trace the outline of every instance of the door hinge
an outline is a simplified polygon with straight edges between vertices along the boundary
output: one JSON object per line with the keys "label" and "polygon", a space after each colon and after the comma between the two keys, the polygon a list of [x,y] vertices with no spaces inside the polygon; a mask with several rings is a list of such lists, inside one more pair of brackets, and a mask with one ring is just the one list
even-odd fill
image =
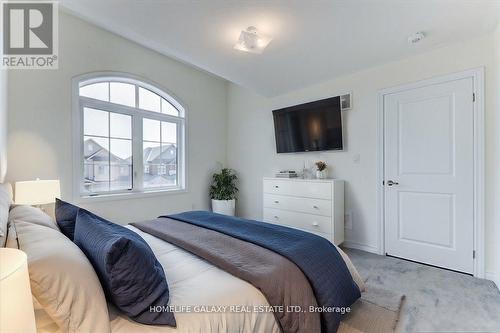
{"label": "door hinge", "polygon": [[476,100],[475,93],[473,93],[473,102],[477,101]]}
{"label": "door hinge", "polygon": [[473,259],[477,258],[476,257],[476,252],[477,251],[473,250]]}

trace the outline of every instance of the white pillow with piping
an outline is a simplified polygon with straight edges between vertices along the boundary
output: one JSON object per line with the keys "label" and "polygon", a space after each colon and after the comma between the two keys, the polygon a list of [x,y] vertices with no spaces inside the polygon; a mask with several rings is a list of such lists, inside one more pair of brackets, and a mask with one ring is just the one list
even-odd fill
{"label": "white pillow with piping", "polygon": [[9,218],[9,224],[15,223],[21,221],[48,227],[58,231],[60,230],[56,222],[46,213],[40,209],[32,206],[24,205],[15,205],[10,209]]}
{"label": "white pillow with piping", "polygon": [[28,267],[32,294],[43,309],[56,323],[62,332],[75,333],[110,333],[110,326],[106,300],[98,278],[92,266],[83,252],[70,240],[63,234],[57,230],[43,225],[15,220],[15,225],[20,247],[28,256]]}

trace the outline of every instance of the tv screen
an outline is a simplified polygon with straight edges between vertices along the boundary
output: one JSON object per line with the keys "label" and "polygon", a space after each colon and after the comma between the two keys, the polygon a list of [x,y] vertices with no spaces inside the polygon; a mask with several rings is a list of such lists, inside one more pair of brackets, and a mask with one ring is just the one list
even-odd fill
{"label": "tv screen", "polygon": [[343,150],[341,108],[340,97],[334,97],[317,101],[299,105],[276,110],[273,111],[277,152],[282,153],[333,150]]}

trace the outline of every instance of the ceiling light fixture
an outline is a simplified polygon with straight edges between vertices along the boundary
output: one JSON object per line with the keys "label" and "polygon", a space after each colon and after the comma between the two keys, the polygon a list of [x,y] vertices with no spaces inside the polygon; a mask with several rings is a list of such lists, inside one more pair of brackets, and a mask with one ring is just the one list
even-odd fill
{"label": "ceiling light fixture", "polygon": [[241,31],[238,41],[235,45],[234,48],[241,51],[259,54],[261,54],[270,42],[271,38],[262,35],[258,33],[257,28],[253,26],[249,26],[246,30]]}
{"label": "ceiling light fixture", "polygon": [[416,32],[408,37],[408,43],[411,44],[415,44],[419,42],[423,39],[425,38],[425,37],[424,33],[420,32]]}

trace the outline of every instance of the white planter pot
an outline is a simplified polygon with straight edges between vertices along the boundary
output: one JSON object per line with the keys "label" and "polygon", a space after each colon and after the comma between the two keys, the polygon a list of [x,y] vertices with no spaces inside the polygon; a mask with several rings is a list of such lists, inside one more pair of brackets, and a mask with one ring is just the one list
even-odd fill
{"label": "white planter pot", "polygon": [[212,199],[212,211],[215,213],[223,214],[224,215],[235,216],[235,201],[234,199],[230,200],[216,200]]}
{"label": "white planter pot", "polygon": [[316,173],[316,178],[319,179],[326,179],[328,174],[326,169],[322,171],[317,170]]}

